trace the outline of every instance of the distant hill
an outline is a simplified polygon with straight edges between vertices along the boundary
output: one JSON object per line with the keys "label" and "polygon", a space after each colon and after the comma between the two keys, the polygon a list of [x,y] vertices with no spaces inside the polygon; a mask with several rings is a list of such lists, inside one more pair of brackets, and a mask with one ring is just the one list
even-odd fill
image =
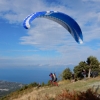
{"label": "distant hill", "polygon": [[8,94],[21,88],[25,85],[24,84],[13,82],[11,82],[3,81],[1,79],[0,84],[0,97],[1,97]]}
{"label": "distant hill", "polygon": [[[73,90],[76,91],[82,91],[80,92],[84,91],[84,93],[87,89],[91,88],[93,91],[98,93],[99,95],[100,93],[100,75],[99,77],[87,79],[88,80],[79,80],[75,82],[72,82],[68,80],[63,81],[59,81],[59,83],[58,81],[59,87],[55,86],[42,86],[38,88],[36,87],[32,87],[32,85],[31,84],[24,86],[25,87],[21,89],[8,95],[1,99],[0,100],[55,100],[53,99],[47,99],[49,98],[53,98],[60,93],[61,93],[66,90],[73,91]],[[100,100],[98,99],[88,99],[91,100]],[[92,96],[91,94],[90,98]],[[59,100],[58,98],[57,100]],[[62,98],[61,100],[63,100]]]}

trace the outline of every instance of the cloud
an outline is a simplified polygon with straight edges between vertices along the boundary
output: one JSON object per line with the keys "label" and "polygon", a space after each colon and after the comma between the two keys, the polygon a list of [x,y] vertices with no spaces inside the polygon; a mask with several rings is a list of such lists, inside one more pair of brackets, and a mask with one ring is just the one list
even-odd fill
{"label": "cloud", "polygon": [[[27,35],[20,37],[20,44],[23,45],[30,45],[37,48],[42,51],[53,50],[60,54],[57,56],[59,57],[49,58],[48,58],[37,55],[31,57],[21,58],[23,63],[25,62],[29,63],[28,64],[33,61],[37,64],[39,63],[44,64],[48,64],[46,63],[52,64],[56,63],[62,64],[66,64],[70,62],[77,63],[82,60],[86,60],[86,59],[89,55],[93,55],[98,57],[100,60],[100,58],[98,55],[100,51],[100,49],[95,50],[90,46],[91,42],[91,41],[100,39],[100,14],[99,7],[100,9],[99,0],[66,0],[68,1],[64,0],[51,1],[53,2],[46,0],[9,0],[9,2],[6,0],[0,0],[0,17],[1,17],[7,20],[10,24],[14,23],[15,25],[19,23],[23,23],[24,18],[30,14],[34,12],[48,10],[54,10],[63,12],[67,14],[76,20],[81,27],[84,38],[84,43],[81,45],[77,44],[71,35],[60,25],[54,22],[47,19],[39,18],[40,19],[35,19],[33,23],[32,21],[32,25],[31,28],[27,31]],[[94,46],[97,47],[99,43],[95,41],[97,45]],[[30,58],[33,60],[28,60],[26,61],[26,59],[30,59]],[[88,46],[87,44],[88,42]]]}
{"label": "cloud", "polygon": [[24,18],[29,14],[35,11],[41,10],[40,9],[41,5],[44,6],[44,8],[46,7],[43,5],[46,5],[42,2],[40,1],[42,0],[35,1],[37,0],[29,0],[31,1],[25,0],[18,0],[12,1],[14,0],[9,0],[9,2],[6,0],[1,1],[3,0],[1,0],[0,3],[1,7],[0,8],[0,15],[4,18],[8,20],[10,20],[8,21],[13,23],[18,22],[22,22],[23,21],[23,17]]}
{"label": "cloud", "polygon": [[73,41],[74,39],[73,38],[66,29],[65,29],[60,25],[54,22],[47,19],[41,18],[39,18],[35,20],[34,23],[33,27],[30,28],[28,34],[30,36],[27,36],[21,37],[21,42],[22,40],[21,44],[25,44],[34,45],[40,47],[40,48],[45,47],[46,50],[46,48],[49,49],[51,48],[54,49],[57,47],[59,46],[57,45],[63,45],[68,43],[68,45],[70,41],[71,43],[71,39]]}

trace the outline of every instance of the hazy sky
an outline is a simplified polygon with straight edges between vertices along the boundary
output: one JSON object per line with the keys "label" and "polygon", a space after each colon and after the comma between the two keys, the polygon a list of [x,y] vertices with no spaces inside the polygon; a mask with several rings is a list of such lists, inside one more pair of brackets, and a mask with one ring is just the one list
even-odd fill
{"label": "hazy sky", "polygon": [[[76,65],[81,61],[83,61],[87,59],[87,57],[92,56],[90,55],[97,57],[100,62],[100,54],[99,56],[100,50],[100,0],[0,0],[0,67],[7,67],[11,66],[16,67],[24,67],[36,65],[40,66],[49,65],[47,66],[56,65],[65,65],[72,64]],[[67,30],[57,23],[47,19],[42,18],[38,18],[33,21],[30,29],[26,30],[23,26],[23,21],[26,17],[32,13],[40,11],[48,11],[50,10],[59,11],[65,13],[75,19],[80,26],[83,34],[83,44],[80,44],[76,43],[72,36],[71,36]]]}

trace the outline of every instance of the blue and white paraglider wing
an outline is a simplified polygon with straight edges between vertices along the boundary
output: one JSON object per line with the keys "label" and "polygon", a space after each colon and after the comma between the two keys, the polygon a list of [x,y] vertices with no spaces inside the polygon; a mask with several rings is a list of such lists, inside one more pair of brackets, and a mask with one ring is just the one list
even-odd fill
{"label": "blue and white paraglider wing", "polygon": [[35,18],[42,17],[52,20],[58,23],[64,27],[64,28],[68,30],[68,31],[73,37],[77,43],[83,43],[83,37],[82,32],[80,27],[74,19],[67,15],[61,12],[55,11],[43,11],[41,12],[37,12],[32,14],[25,18],[24,22],[23,23],[24,28],[28,29],[29,27],[30,29],[30,24]]}

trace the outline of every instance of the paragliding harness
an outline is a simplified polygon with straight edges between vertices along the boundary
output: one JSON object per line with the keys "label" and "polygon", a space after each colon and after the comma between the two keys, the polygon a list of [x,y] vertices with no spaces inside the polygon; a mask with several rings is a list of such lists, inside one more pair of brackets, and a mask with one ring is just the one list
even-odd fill
{"label": "paragliding harness", "polygon": [[53,82],[56,82],[57,80],[57,78],[54,72],[53,75],[53,79],[54,77]]}
{"label": "paragliding harness", "polygon": [[50,76],[52,80],[50,80],[51,85],[55,85],[58,86],[56,74],[54,73],[52,74],[51,72],[50,75],[48,76]]}

